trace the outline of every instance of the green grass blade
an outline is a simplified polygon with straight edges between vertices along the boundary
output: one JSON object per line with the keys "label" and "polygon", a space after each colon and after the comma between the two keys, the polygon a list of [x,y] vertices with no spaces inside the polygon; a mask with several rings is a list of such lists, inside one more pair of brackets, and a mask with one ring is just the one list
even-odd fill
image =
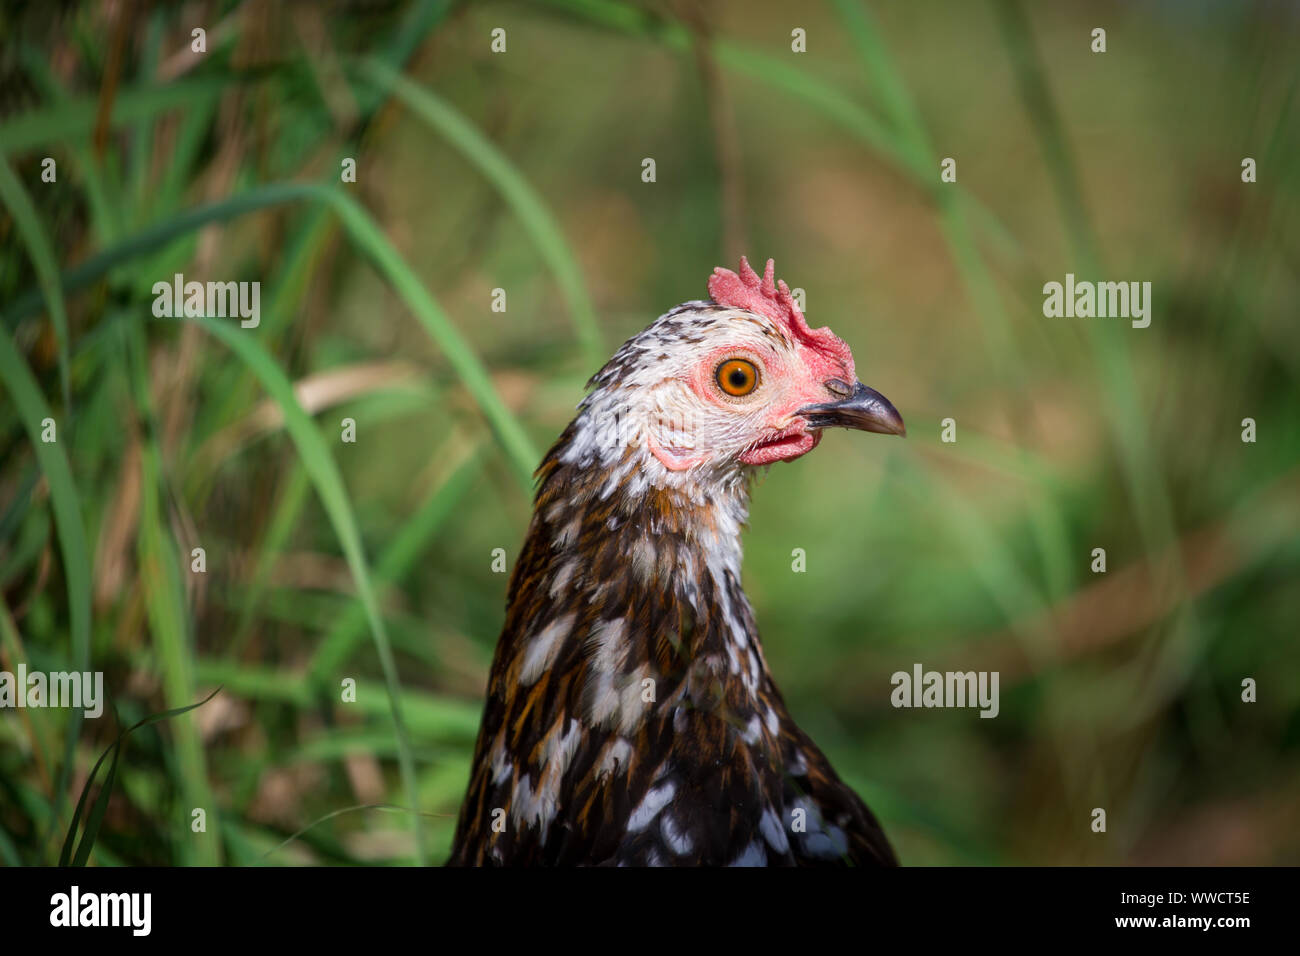
{"label": "green grass blade", "polygon": [[[1157,458],[1151,451],[1151,439],[1128,347],[1122,342],[1123,328],[1107,322],[1088,322],[1086,331],[1104,383],[1102,408],[1117,439],[1124,478],[1137,526],[1148,554],[1164,553],[1176,538],[1175,520],[1169,501],[1169,491]],[[1084,274],[1100,278],[1103,266],[1100,249],[1087,209],[1083,183],[1066,138],[1065,129],[1051,97],[1043,66],[1024,11],[1017,0],[997,0],[994,5],[1025,109],[1037,135],[1075,261]],[[1180,589],[1186,589],[1185,569],[1175,552],[1172,569]]]}
{"label": "green grass blade", "polygon": [[866,8],[855,0],[832,0],[864,66],[871,88],[881,90],[885,108],[904,143],[904,152],[928,171],[927,178],[938,207],[941,229],[971,300],[983,322],[992,358],[999,363],[999,374],[1013,383],[1023,380],[1025,364],[1020,357],[1020,348],[1011,330],[1011,322],[989,270],[970,231],[963,204],[956,201],[958,192],[938,186],[937,164],[922,120]]}
{"label": "green grass blade", "polygon": [[[9,607],[0,592],[0,644],[9,662],[20,662],[27,658],[23,648]],[[52,756],[53,748],[49,739],[47,722],[43,715],[39,717],[29,713],[32,750],[47,767],[53,766]],[[29,672],[37,669],[28,661]]]}
{"label": "green grass blade", "polygon": [[[447,359],[495,432],[522,487],[531,489],[532,471],[541,456],[495,389],[484,365],[365,209],[337,189],[316,184],[284,183],[261,187],[220,202],[192,209],[135,235],[62,275],[62,286],[65,291],[86,286],[113,267],[159,247],[202,226],[280,204],[308,199],[323,202],[336,214],[352,240],[388,280]],[[22,296],[5,316],[11,322],[39,309],[40,298],[38,293]]]}
{"label": "green grass blade", "polygon": [[0,825],[0,861],[6,866],[17,867],[22,865],[22,859],[15,844],[3,827]]}
{"label": "green grass blade", "polygon": [[831,0],[861,61],[867,66],[872,80],[872,89],[879,91],[892,122],[902,133],[906,153],[918,167],[925,170],[929,181],[936,181],[933,152],[926,131],[913,102],[885,47],[860,0]]}
{"label": "green grass blade", "polygon": [[1072,152],[1067,146],[1064,130],[1048,89],[1045,68],[1034,44],[1025,12],[1017,0],[995,0],[994,6],[1005,45],[1008,51],[1024,106],[1038,136],[1055,193],[1061,206],[1066,228],[1082,271],[1095,275],[1100,265],[1099,247],[1087,210],[1086,197]]}
{"label": "green grass blade", "polygon": [[249,579],[248,588],[240,607],[238,620],[231,643],[230,655],[238,660],[250,634],[255,613],[267,588],[271,571],[289,539],[310,489],[309,478],[299,461],[295,460],[284,478],[281,493],[269,526],[257,549],[257,559]]}
{"label": "green grass blade", "polygon": [[109,754],[113,752],[115,761],[118,742],[114,741],[100,756],[87,776],[65,837],[58,862],[59,867],[64,867],[72,864],[74,843],[91,789],[100,767]]}
{"label": "green grass blade", "polygon": [[50,241],[27,192],[6,159],[0,154],[0,199],[9,210],[28,250],[55,333],[57,343],[60,379],[65,413],[71,413],[71,398],[69,374],[69,329],[66,308],[58,277],[59,270]]}
{"label": "green grass blade", "polygon": [[[114,240],[119,231],[120,209],[111,202],[100,165],[88,143],[75,144],[70,149],[80,170],[92,222],[101,245]],[[19,58],[32,81],[56,108],[69,102],[69,96],[45,58],[31,48],[19,50]]]}
{"label": "green grass blade", "polygon": [[[403,21],[394,30],[380,59],[391,67],[400,69],[415,53],[419,45],[432,28],[444,19],[452,11],[454,4],[449,0],[423,0],[410,6]],[[372,87],[366,87],[355,92],[363,113],[372,114],[382,105],[384,97],[383,91]]]}
{"label": "green grass blade", "polygon": [[587,292],[576,259],[559,225],[538,194],[510,160],[469,121],[444,100],[377,59],[368,59],[358,66],[362,74],[382,89],[389,90],[421,119],[441,134],[469,160],[497,189],[516,214],[555,276],[569,307],[587,366],[594,371],[607,357]]}
{"label": "green grass blade", "polygon": [[[379,608],[355,517],[339,470],[315,424],[297,401],[292,384],[254,338],[236,326],[205,318],[191,319],[230,348],[252,370],[284,415],[285,426],[314,485],[339,540],[370,624],[384,676],[395,732],[399,742],[399,764],[409,801],[416,806],[417,790],[410,740],[402,711],[400,686],[391,647]],[[421,827],[417,816],[413,822],[416,859],[424,864]]]}
{"label": "green grass blade", "polygon": [[[221,691],[219,686],[201,701],[149,715],[122,731],[114,741],[101,754],[88,775],[67,833],[59,861],[58,866],[80,866],[84,865],[93,846],[111,792],[120,750],[127,737],[137,729],[186,713],[204,705]],[[89,818],[74,858],[72,854],[72,846],[91,788],[104,761],[111,753],[113,758],[109,774]]]}
{"label": "green grass blade", "polygon": [[[178,238],[213,223],[224,221],[252,212],[314,197],[318,188],[309,184],[281,183],[250,190],[228,199],[187,210],[127,238],[61,274],[61,287],[64,293],[76,291],[86,287],[116,267],[137,257],[161,248]],[[35,313],[41,306],[41,296],[38,290],[19,297],[6,312],[6,318],[10,323]]]}
{"label": "green grass blade", "polygon": [[[1024,250],[1016,237],[987,206],[963,188],[949,185],[940,192],[937,167],[926,165],[890,125],[836,87],[787,62],[746,45],[719,37],[708,41],[711,54],[721,66],[802,102],[887,160],[925,194],[935,199],[953,195],[1000,254],[1016,261],[1023,258]],[[686,25],[613,0],[548,0],[548,5],[564,11],[587,22],[634,36],[652,39],[677,52],[689,53],[698,41]]]}
{"label": "green grass blade", "polygon": [[418,320],[445,355],[463,384],[479,406],[503,447],[518,479],[525,488],[531,488],[533,470],[540,456],[517,420],[507,408],[496,390],[484,365],[405,261],[398,253],[366,211],[349,196],[331,187],[315,187],[315,195],[331,204],[356,246],[367,255],[412,310]]}
{"label": "green grass blade", "polygon": [[70,864],[76,867],[84,867],[91,852],[109,802],[116,777],[117,767],[121,749],[121,744],[116,744],[111,748],[112,758],[104,783],[87,819],[85,827],[75,855]]}
{"label": "green grass blade", "polygon": [[[376,578],[382,583],[402,580],[427,544],[471,487],[481,468],[480,457],[476,452],[454,472],[445,483],[435,489],[414,516],[403,524],[402,528],[377,563]],[[321,683],[344,666],[359,636],[364,620],[357,613],[349,613],[338,621],[317,649],[310,670],[314,682]]]}
{"label": "green grass blade", "polygon": [[[298,670],[275,669],[242,662],[203,657],[196,660],[195,673],[201,681],[220,684],[233,694],[257,700],[281,703],[304,709],[320,706],[317,692]],[[403,713],[410,727],[424,741],[431,740],[471,746],[476,738],[482,713],[481,700],[464,700],[405,688],[401,694]],[[357,693],[356,712],[368,717],[382,717],[390,712],[378,681],[357,680]]]}
{"label": "green grass blade", "polygon": [[[45,443],[41,440],[42,420],[52,416],[33,375],[7,334],[0,334],[0,379],[13,399],[48,483],[67,585],[72,659],[77,670],[90,671],[91,565],[80,501],[66,455],[58,442]],[[80,709],[71,710],[64,759],[56,786],[51,821],[57,818],[74,761],[76,744],[83,716]]]}
{"label": "green grass blade", "polygon": [[[145,599],[144,606],[152,641],[160,659],[164,699],[175,704],[194,698],[196,691],[192,670],[193,640],[182,569],[188,566],[188,555],[182,559],[169,528],[164,505],[170,496],[157,435],[160,429],[153,412],[146,335],[140,322],[117,327],[124,346],[122,353],[138,415],[148,423],[141,442],[140,473],[141,503],[136,537],[139,578]],[[208,780],[207,761],[199,731],[192,721],[183,721],[175,728],[173,747],[178,766],[180,795],[185,807],[212,809],[211,829],[199,839],[177,841],[178,855],[185,865],[218,865],[220,841],[215,797]]]}
{"label": "green grass blade", "polygon": [[[15,155],[48,143],[84,140],[94,131],[100,105],[99,95],[74,98],[54,106],[24,113],[0,124],[0,155]],[[198,103],[219,98],[228,87],[240,79],[238,73],[179,80],[165,86],[122,90],[115,99],[110,121],[113,130],[172,109],[188,109]]]}
{"label": "green grass blade", "polygon": [[[161,506],[163,493],[161,455],[154,439],[146,440],[142,455],[142,503],[138,533],[138,556],[147,620],[160,660],[164,698],[171,702],[193,698],[196,686],[192,669],[193,643],[181,567],[188,567],[188,557],[179,554],[166,528]],[[186,721],[176,729],[174,743],[180,770],[181,796],[188,808],[207,807],[211,819],[205,839],[192,843],[182,842],[179,846],[181,859],[191,864],[217,865],[220,841],[215,796],[208,782],[207,761],[197,727]]]}

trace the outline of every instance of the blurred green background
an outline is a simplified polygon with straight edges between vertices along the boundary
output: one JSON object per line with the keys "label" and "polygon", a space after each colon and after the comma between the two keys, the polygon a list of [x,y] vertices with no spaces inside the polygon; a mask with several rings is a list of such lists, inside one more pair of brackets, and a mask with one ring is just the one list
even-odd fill
{"label": "blurred green background", "polygon": [[[806,291],[808,317],[851,343],[862,379],[890,397],[909,423],[906,442],[834,433],[807,459],[773,468],[756,486],[744,569],[771,667],[795,716],[875,810],[906,864],[1274,864],[1300,861],[1300,330],[1299,129],[1296,4],[1134,3],[659,3],[187,3],[156,10],[123,3],[7,4],[0,36],[0,250],[0,670],[103,670],[113,712],[86,722],[64,709],[0,711],[0,863],[54,863],[84,792],[82,856],[92,864],[317,864],[441,862],[450,847],[508,577],[491,571],[493,548],[515,558],[530,512],[528,475],[614,347],[677,302],[702,297],[713,266],[775,257],[778,275]],[[1001,671],[1001,714],[891,708],[889,675],[913,667]],[[1153,283],[1152,324],[1042,316],[1042,285],[1065,277]],[[154,319],[152,285],[180,272],[187,280],[260,281],[262,321]],[[202,700],[203,707],[136,730],[86,785],[96,761],[135,720]],[[940,183],[942,158],[957,160],[957,183]],[[1090,831],[1093,807],[1107,809],[1107,833]],[[1258,182],[1241,182],[1242,158],[1257,160]],[[1241,702],[1243,679],[1258,681],[1258,702]],[[1106,549],[1107,573],[1091,572],[1093,548]],[[955,419],[957,442],[940,442],[942,419]],[[807,551],[807,573],[792,573],[792,549]]]}

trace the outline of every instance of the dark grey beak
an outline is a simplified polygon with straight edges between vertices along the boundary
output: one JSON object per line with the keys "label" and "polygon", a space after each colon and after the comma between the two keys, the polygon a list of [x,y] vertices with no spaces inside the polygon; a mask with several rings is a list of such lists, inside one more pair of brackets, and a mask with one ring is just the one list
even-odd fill
{"label": "dark grey beak", "polygon": [[846,397],[838,401],[807,406],[798,411],[812,428],[842,427],[883,434],[906,436],[905,426],[900,414],[882,394],[858,382]]}

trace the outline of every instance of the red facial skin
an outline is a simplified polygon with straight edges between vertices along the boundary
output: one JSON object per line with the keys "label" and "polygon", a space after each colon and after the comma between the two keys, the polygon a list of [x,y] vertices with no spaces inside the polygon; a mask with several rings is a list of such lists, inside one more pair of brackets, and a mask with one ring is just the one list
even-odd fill
{"label": "red facial skin", "polygon": [[[820,431],[810,432],[805,421],[795,413],[801,407],[826,401],[830,395],[824,383],[835,378],[851,386],[856,380],[853,357],[848,346],[827,328],[810,329],[786,282],[775,280],[773,260],[767,259],[763,276],[759,277],[742,256],[739,272],[716,268],[708,283],[711,298],[717,303],[761,314],[780,325],[796,342],[801,368],[789,369],[784,362],[774,362],[769,370],[786,396],[773,403],[766,423],[774,430],[736,457],[743,463],[753,465],[793,460],[813,449],[820,440]],[[697,373],[693,386],[699,394],[717,401],[719,392]]]}
{"label": "red facial skin", "polygon": [[795,425],[772,439],[737,456],[738,460],[748,465],[764,465],[782,461],[791,461],[814,449],[821,440],[821,431],[810,432],[800,420]]}
{"label": "red facial skin", "polygon": [[648,450],[670,471],[676,472],[684,471],[704,462],[709,457],[708,453],[687,457],[681,457],[674,455],[659,444],[653,433],[647,433],[646,439]]}
{"label": "red facial skin", "polygon": [[756,436],[756,442],[738,455],[736,459],[747,465],[766,465],[781,461],[791,461],[811,451],[821,440],[820,431],[809,430],[806,421],[796,413],[801,408],[833,398],[824,385],[825,380],[853,374],[835,357],[829,357],[813,348],[799,348],[797,361],[791,361],[788,355],[767,350],[758,355],[752,347],[724,346],[712,350],[695,367],[689,385],[696,394],[707,401],[728,408],[743,407],[747,399],[727,396],[716,383],[716,369],[724,361],[733,357],[747,358],[759,368],[760,382],[751,399],[764,405],[763,434]]}

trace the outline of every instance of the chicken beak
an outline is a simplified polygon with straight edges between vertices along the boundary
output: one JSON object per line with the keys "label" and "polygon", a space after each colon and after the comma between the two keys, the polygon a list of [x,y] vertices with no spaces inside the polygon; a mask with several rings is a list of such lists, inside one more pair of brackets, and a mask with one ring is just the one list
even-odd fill
{"label": "chicken beak", "polygon": [[811,428],[842,427],[883,434],[906,436],[904,421],[891,402],[878,392],[858,382],[848,396],[838,401],[806,406],[799,410],[798,414],[805,418]]}

